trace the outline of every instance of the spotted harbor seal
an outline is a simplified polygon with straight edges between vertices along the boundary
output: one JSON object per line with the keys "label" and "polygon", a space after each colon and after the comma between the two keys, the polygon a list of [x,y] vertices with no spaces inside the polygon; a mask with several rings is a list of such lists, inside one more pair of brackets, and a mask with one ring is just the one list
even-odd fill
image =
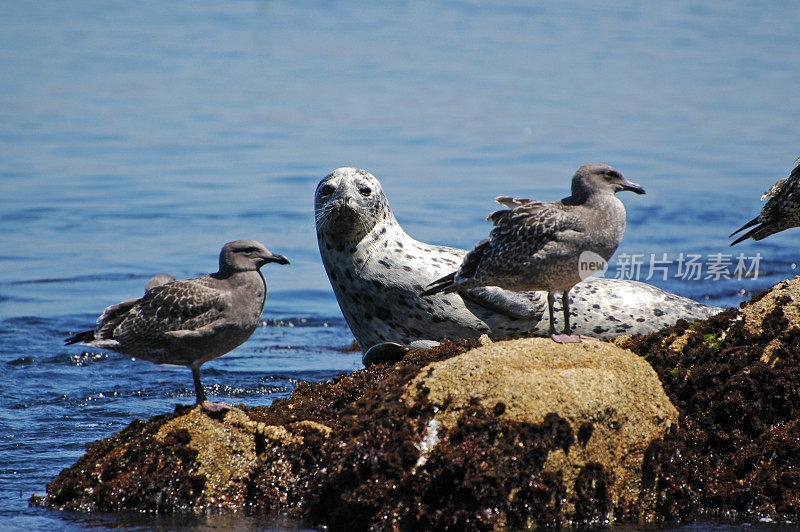
{"label": "spotted harbor seal", "polygon": [[[572,177],[571,196],[555,202],[545,202],[501,196],[495,199],[501,204],[510,208],[493,212],[488,218],[495,225],[490,237],[479,242],[465,257],[458,270],[431,283],[421,295],[426,296],[441,292],[455,292],[479,286],[495,286],[516,291],[545,290],[547,295],[551,339],[560,343],[581,341],[580,336],[571,334],[568,294],[571,288],[587,277],[579,266],[580,260],[590,254],[606,265],[622,240],[626,225],[626,212],[623,204],[615,195],[618,191],[628,190],[640,194],[646,193],[642,187],[625,179],[619,171],[605,164],[582,165]],[[556,334],[554,318],[555,291],[562,291],[562,305],[564,320],[564,334]]]}
{"label": "spotted harbor seal", "polygon": [[66,344],[82,343],[92,346],[115,351],[160,364],[177,364],[189,366],[193,375],[197,403],[209,409],[219,409],[218,404],[207,402],[200,378],[200,368],[203,363],[223,355],[246,341],[252,334],[260,322],[267,294],[266,282],[258,269],[268,263],[289,264],[285,257],[271,252],[261,243],[250,240],[239,240],[225,244],[220,253],[218,272],[190,279],[176,280],[150,287],[142,298],[109,307],[98,319],[97,328],[79,333],[65,340]]}
{"label": "spotted harbor seal", "polygon": [[[545,314],[546,294],[542,292],[513,292],[494,287],[475,288],[457,293],[438,293],[426,298],[419,296],[429,282],[457,270],[467,251],[418,241],[407,235],[395,218],[379,181],[367,171],[354,168],[338,168],[320,181],[315,192],[315,214],[318,243],[322,260],[342,312],[362,351],[385,342],[394,342],[407,346],[429,346],[442,339],[476,338],[483,334],[493,337],[513,337],[532,333],[542,336],[548,334],[549,324]],[[606,340],[621,335],[653,332],[680,319],[694,320],[706,318],[720,310],[636,281],[596,278],[588,278],[573,289],[571,311],[574,332]]]}

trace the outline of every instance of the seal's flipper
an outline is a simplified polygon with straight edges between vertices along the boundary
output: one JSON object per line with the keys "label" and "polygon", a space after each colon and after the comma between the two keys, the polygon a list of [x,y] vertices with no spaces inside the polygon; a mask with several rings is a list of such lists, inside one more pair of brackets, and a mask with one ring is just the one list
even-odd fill
{"label": "seal's flipper", "polygon": [[489,286],[464,290],[459,293],[463,298],[500,314],[519,319],[531,320],[533,325],[543,317],[546,307],[546,298],[536,292],[514,292],[495,287]]}
{"label": "seal's flipper", "polygon": [[396,342],[384,342],[372,346],[365,352],[362,358],[362,362],[365,368],[375,364],[399,362],[411,349]]}

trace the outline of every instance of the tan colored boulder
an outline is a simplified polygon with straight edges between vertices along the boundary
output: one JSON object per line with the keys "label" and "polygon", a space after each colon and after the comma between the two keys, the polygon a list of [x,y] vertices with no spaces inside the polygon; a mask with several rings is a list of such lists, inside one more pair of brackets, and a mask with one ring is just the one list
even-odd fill
{"label": "tan colored boulder", "polygon": [[570,500],[577,475],[588,464],[597,463],[614,472],[613,502],[615,507],[620,503],[636,501],[641,487],[641,468],[645,450],[654,439],[661,438],[678,418],[678,413],[667,397],[655,372],[646,361],[631,352],[603,342],[589,340],[572,344],[558,344],[549,339],[529,338],[488,344],[452,358],[429,365],[409,384],[404,398],[411,405],[420,394],[439,409],[435,416],[442,428],[452,428],[464,408],[474,399],[490,410],[500,403],[506,406],[502,416],[518,422],[541,423],[547,414],[556,413],[570,423],[579,441],[567,451],[559,450],[549,453],[545,471],[561,472],[568,491],[568,500],[563,510],[568,514],[572,512]]}

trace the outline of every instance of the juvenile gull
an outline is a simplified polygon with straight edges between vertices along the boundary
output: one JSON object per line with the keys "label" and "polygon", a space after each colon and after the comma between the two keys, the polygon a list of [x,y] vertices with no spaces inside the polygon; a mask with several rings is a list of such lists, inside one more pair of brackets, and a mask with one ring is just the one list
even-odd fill
{"label": "juvenile gull", "polygon": [[[624,205],[614,194],[619,191],[628,190],[640,194],[646,193],[642,187],[625,179],[617,170],[607,165],[595,163],[581,166],[572,178],[571,196],[556,202],[546,202],[498,196],[497,201],[510,209],[495,211],[488,218],[495,226],[489,238],[480,242],[465,257],[458,270],[431,283],[421,295],[426,296],[441,292],[454,292],[482,286],[495,286],[512,291],[547,290],[550,327],[549,334],[556,342],[579,342],[580,337],[572,334],[569,321],[569,290],[589,274],[583,275],[578,261],[598,258],[607,263],[621,242],[625,230],[626,216]],[[556,335],[554,323],[554,294],[561,290],[564,319],[564,331],[562,335]]]}
{"label": "juvenile gull", "polygon": [[[466,250],[419,241],[410,236],[396,218],[379,180],[363,169],[344,167],[335,170],[321,180],[316,188],[314,202],[318,243],[321,258],[342,313],[360,347],[366,352],[387,342],[396,342],[404,346],[419,347],[429,346],[443,339],[476,338],[486,333],[493,338],[548,334],[546,292],[513,292],[494,287],[476,288],[455,293],[439,293],[425,298],[418,295],[430,281],[456,270],[466,254]],[[571,309],[574,332],[607,339],[623,335],[652,333],[681,319],[692,321],[706,318],[721,311],[639,281],[591,277],[571,289]]]}
{"label": "juvenile gull", "polygon": [[259,325],[267,293],[266,282],[258,269],[269,262],[290,263],[285,257],[271,252],[261,243],[251,240],[238,240],[224,245],[219,255],[219,272],[189,279],[176,280],[149,288],[143,297],[108,307],[98,319],[96,329],[79,333],[65,340],[67,345],[80,342],[95,347],[107,349],[160,364],[187,365],[193,374],[197,403],[214,409],[215,404],[207,402],[200,378],[200,367],[204,363],[227,353],[247,340]]}
{"label": "juvenile gull", "polygon": [[743,230],[752,227],[754,228],[740,236],[730,244],[732,246],[752,237],[755,241],[761,240],[773,234],[789,228],[800,226],[800,157],[796,166],[788,176],[779,180],[762,195],[761,200],[768,200],[759,215],[732,233],[731,237]]}

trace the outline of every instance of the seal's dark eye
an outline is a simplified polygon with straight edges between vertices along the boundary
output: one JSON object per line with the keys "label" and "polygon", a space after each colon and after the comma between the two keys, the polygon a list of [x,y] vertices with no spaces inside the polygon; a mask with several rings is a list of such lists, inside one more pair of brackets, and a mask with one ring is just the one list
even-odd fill
{"label": "seal's dark eye", "polygon": [[329,184],[326,184],[322,186],[320,190],[320,194],[324,196],[329,195],[334,192],[335,188],[335,187]]}
{"label": "seal's dark eye", "polygon": [[359,188],[360,195],[361,194],[366,197],[368,197],[371,193],[372,192],[370,188],[366,186]]}

